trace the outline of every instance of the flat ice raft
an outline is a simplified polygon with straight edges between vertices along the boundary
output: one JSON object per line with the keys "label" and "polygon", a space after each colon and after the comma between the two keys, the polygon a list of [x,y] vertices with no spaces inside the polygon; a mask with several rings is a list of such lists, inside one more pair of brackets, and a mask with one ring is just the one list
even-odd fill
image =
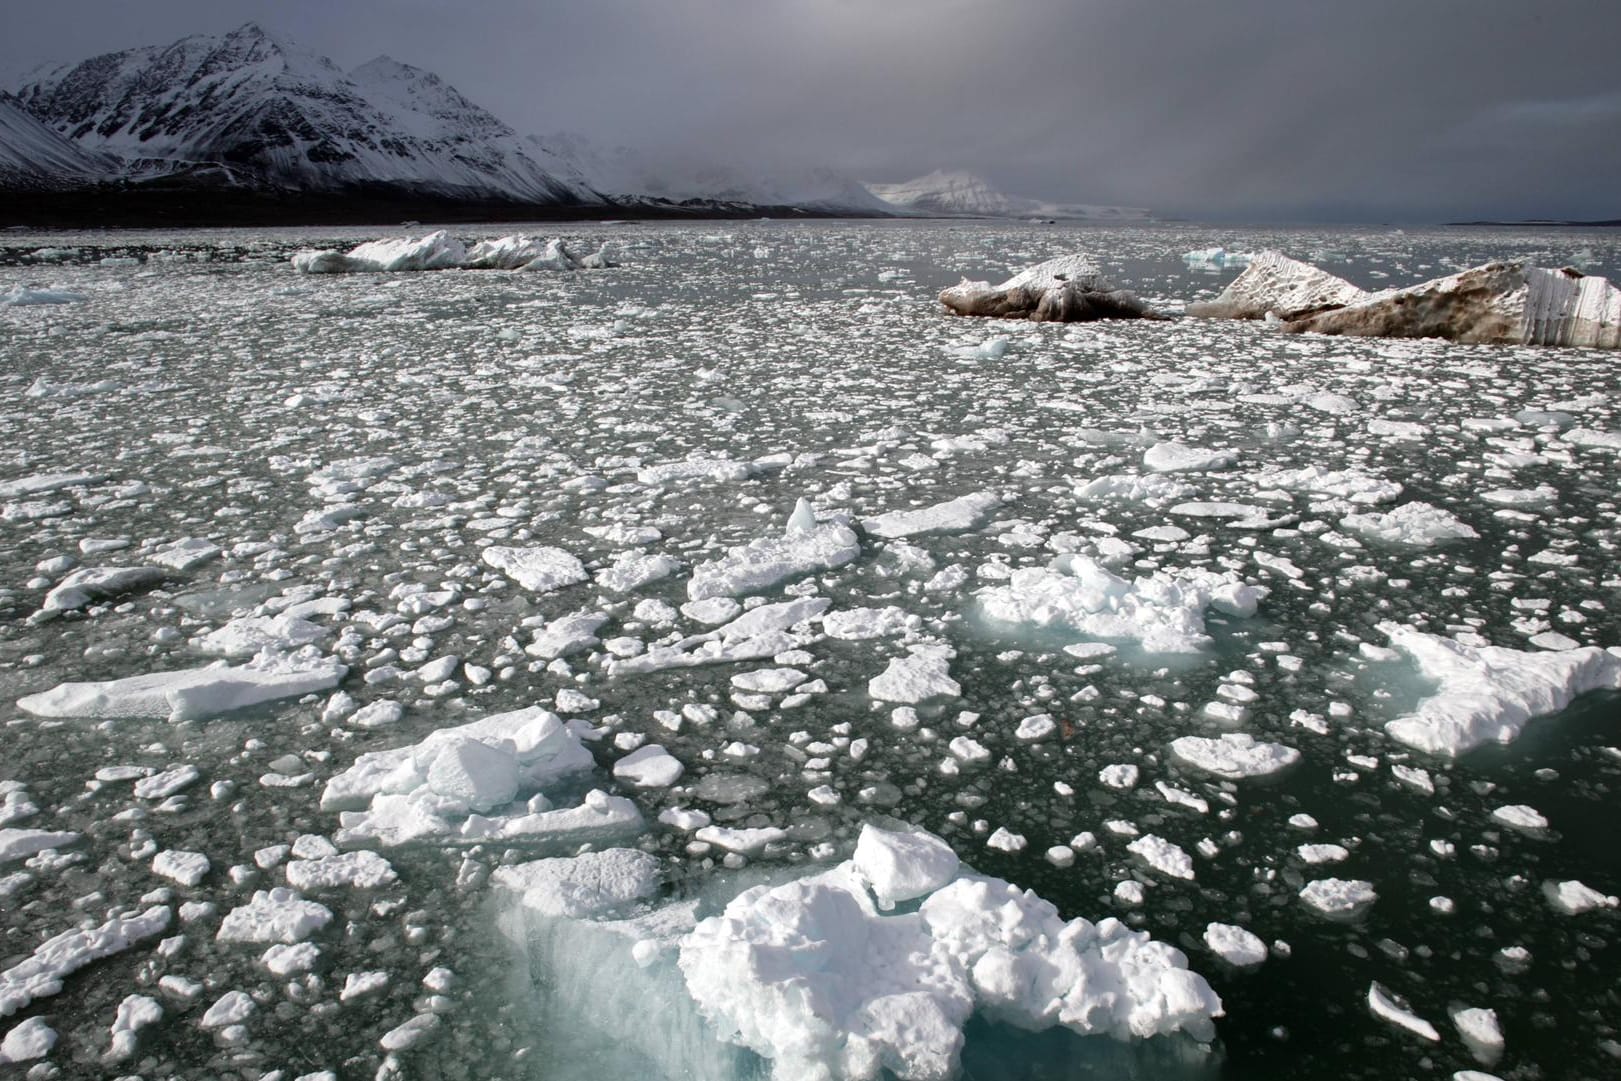
{"label": "flat ice raft", "polygon": [[1131,292],[1119,288],[1105,278],[1093,262],[1084,255],[1062,256],[1025,269],[999,285],[965,279],[939,293],[939,301],[957,315],[1067,322],[1113,319],[1162,318]]}
{"label": "flat ice raft", "polygon": [[190,720],[337,686],[348,670],[343,664],[306,649],[290,654],[264,653],[238,667],[217,663],[204,667],[148,674],[107,681],[63,683],[47,691],[23,697],[16,704],[26,712],[42,717],[109,718],[165,717],[175,722]]}
{"label": "flat ice raft", "polygon": [[883,1076],[915,1081],[956,1076],[967,1022],[977,1012],[1032,1032],[1061,1026],[1081,1035],[1143,1038],[1180,1032],[1207,1041],[1223,1004],[1180,951],[1114,919],[1064,921],[1052,904],[1005,881],[964,871],[946,843],[921,830],[895,831],[864,826],[853,859],[803,879],[744,890],[716,915],[693,922],[691,902],[680,902],[636,919],[613,922],[615,910],[655,893],[651,861],[639,853],[603,853],[503,870],[505,882],[537,916],[609,921],[570,924],[569,941],[582,941],[593,927],[622,929],[606,956],[594,955],[593,967],[619,966],[618,955],[633,955],[639,968],[622,967],[630,980],[665,980],[672,956],[686,992],[719,1038],[767,1058],[775,1081],[869,1081]]}

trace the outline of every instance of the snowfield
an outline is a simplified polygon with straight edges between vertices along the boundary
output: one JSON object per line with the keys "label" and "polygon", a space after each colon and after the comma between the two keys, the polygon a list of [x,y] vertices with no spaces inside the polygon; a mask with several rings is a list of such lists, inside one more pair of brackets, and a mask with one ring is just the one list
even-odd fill
{"label": "snowfield", "polygon": [[[50,1076],[589,1079],[1303,1076],[1611,1076],[1621,880],[1605,830],[1621,780],[1621,376],[1603,351],[1279,334],[1264,319],[985,324],[948,315],[934,297],[964,275],[1000,277],[1076,252],[1161,312],[1212,299],[1241,271],[1243,254],[1282,250],[1367,291],[1443,276],[1486,257],[1621,268],[1621,239],[1606,234],[1310,232],[958,222],[761,222],[48,235],[0,239],[0,426],[0,1055]],[[607,244],[614,258],[580,273],[507,272]]]}

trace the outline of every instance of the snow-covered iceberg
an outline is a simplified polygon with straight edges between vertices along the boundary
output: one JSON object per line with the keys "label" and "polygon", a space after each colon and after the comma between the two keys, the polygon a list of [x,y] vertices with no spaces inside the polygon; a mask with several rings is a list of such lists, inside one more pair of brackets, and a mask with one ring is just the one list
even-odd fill
{"label": "snow-covered iceberg", "polygon": [[1354,285],[1307,263],[1293,259],[1276,250],[1266,250],[1250,256],[1246,269],[1214,300],[1188,304],[1188,315],[1207,318],[1261,319],[1271,314],[1282,320],[1299,319],[1314,313],[1359,302],[1370,295]]}
{"label": "snow-covered iceberg", "polygon": [[1119,288],[1105,278],[1088,256],[1068,254],[1031,267],[994,287],[987,281],[964,281],[939,293],[939,301],[957,315],[1065,322],[1107,319],[1161,318],[1133,293]]}
{"label": "snow-covered iceberg", "polygon": [[957,1076],[967,1021],[976,1014],[1030,1033],[1062,1027],[1080,1035],[1130,1040],[1181,1033],[1202,1041],[1211,1039],[1222,1002],[1180,951],[1114,919],[1065,921],[1054,906],[1028,890],[960,867],[948,844],[922,831],[885,829],[864,825],[853,858],[814,874],[783,882],[762,881],[730,897],[661,901],[654,860],[639,852],[617,850],[503,868],[494,880],[510,897],[501,926],[531,957],[546,989],[546,1020],[579,1036],[575,1021],[600,1027],[605,1013],[621,1023],[595,1034],[614,1057],[641,1058],[664,1075],[758,1077],[758,1060],[731,1058],[741,1048],[767,1061],[774,1081],[919,1081]]}

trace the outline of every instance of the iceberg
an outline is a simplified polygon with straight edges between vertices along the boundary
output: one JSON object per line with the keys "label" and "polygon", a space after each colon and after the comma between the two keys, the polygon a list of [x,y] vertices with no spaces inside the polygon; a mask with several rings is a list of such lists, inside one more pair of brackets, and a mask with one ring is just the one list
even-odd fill
{"label": "iceberg", "polygon": [[481,269],[527,271],[567,271],[615,267],[611,245],[605,241],[596,252],[582,257],[572,253],[562,239],[545,239],[516,234],[476,242],[470,247],[443,230],[418,238],[391,238],[366,242],[348,251],[314,250],[296,252],[290,260],[297,271],[309,274],[422,271],[452,269]]}
{"label": "iceberg", "polygon": [[1318,312],[1359,302],[1369,295],[1358,287],[1307,263],[1293,259],[1276,250],[1266,250],[1252,255],[1245,270],[1215,300],[1188,304],[1187,313],[1194,317],[1261,320],[1271,314],[1282,320],[1299,319]]}
{"label": "iceberg", "polygon": [[1086,255],[1067,255],[1030,267],[997,286],[984,281],[965,280],[940,292],[939,299],[946,308],[958,315],[1065,322],[1111,319],[1162,318],[1135,295],[1110,283]]}
{"label": "iceberg", "polygon": [[1413,338],[1434,337],[1465,343],[1621,348],[1621,291],[1606,279],[1570,269],[1553,270],[1513,261],[1490,263],[1410,287],[1372,295],[1345,307],[1295,319],[1284,327],[1287,331],[1360,336]]}

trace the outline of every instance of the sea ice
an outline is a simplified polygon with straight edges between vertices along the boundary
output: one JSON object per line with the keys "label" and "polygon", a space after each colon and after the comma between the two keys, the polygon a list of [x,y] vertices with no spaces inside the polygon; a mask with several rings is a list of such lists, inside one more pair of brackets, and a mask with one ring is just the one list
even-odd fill
{"label": "sea ice", "polygon": [[693,602],[716,597],[737,596],[760,592],[790,579],[819,571],[835,569],[853,561],[860,555],[860,541],[843,518],[817,525],[809,532],[791,532],[778,537],[764,537],[730,549],[723,557],[695,565],[686,591]]}
{"label": "sea ice", "polygon": [[123,951],[166,930],[172,920],[172,909],[158,904],[136,914],[112,917],[98,926],[62,932],[35,947],[30,955],[0,973],[0,1018],[11,1016],[38,998],[50,996],[60,992],[64,978],[90,963]]}
{"label": "sea ice", "polygon": [[920,509],[890,512],[862,520],[862,528],[871,535],[892,539],[904,538],[926,533],[963,531],[976,527],[988,513],[1002,504],[1001,496],[990,492],[977,492]]}
{"label": "sea ice", "polygon": [[567,586],[587,581],[589,576],[578,558],[560,548],[545,546],[523,548],[492,546],[482,550],[481,557],[485,563],[507,575],[524,588],[535,593],[549,593]]}

